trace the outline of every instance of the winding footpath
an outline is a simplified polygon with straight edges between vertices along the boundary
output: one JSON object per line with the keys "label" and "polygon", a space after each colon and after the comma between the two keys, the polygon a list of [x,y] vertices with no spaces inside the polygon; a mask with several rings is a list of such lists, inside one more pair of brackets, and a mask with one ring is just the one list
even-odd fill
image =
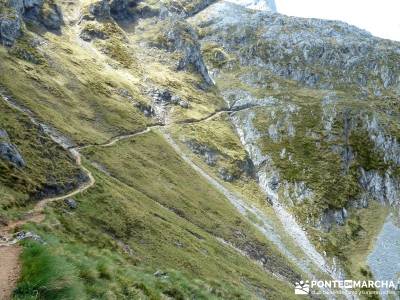
{"label": "winding footpath", "polygon": [[[0,96],[9,106],[22,112],[28,116],[33,124],[40,126],[49,137],[69,152],[75,159],[76,163],[87,176],[87,180],[74,190],[64,195],[53,197],[43,199],[37,203],[33,209],[29,212],[20,220],[11,223],[4,227],[0,228],[0,299],[10,299],[19,278],[21,268],[19,258],[22,249],[18,244],[19,239],[13,239],[13,234],[16,230],[29,222],[40,223],[45,219],[44,209],[48,203],[63,200],[84,192],[95,184],[95,180],[91,172],[82,164],[80,150],[92,147],[111,147],[120,141],[142,135],[156,129],[160,130],[163,136],[169,144],[189,166],[195,170],[226,197],[237,210],[241,214],[247,218],[250,211],[260,219],[262,225],[256,225],[259,231],[269,240],[276,245],[278,249],[306,274],[313,279],[313,273],[303,261],[299,260],[296,256],[287,249],[279,234],[274,230],[273,226],[259,209],[247,203],[237,195],[233,193],[193,162],[180,148],[168,133],[166,129],[170,126],[175,125],[185,125],[203,122],[210,120],[225,113],[231,114],[240,111],[249,109],[249,107],[223,109],[212,113],[204,118],[187,120],[182,121],[169,124],[157,124],[148,126],[147,128],[130,133],[116,136],[101,144],[89,144],[81,146],[72,146],[71,142],[61,134],[45,124],[39,122],[31,111],[19,105],[10,97],[6,95],[0,86]],[[255,105],[252,107],[263,106],[261,105]]]}
{"label": "winding footpath", "polygon": [[3,300],[11,299],[13,290],[14,290],[18,281],[21,269],[19,258],[22,250],[18,243],[19,240],[15,238],[13,233],[19,228],[28,223],[41,223],[45,218],[44,209],[50,203],[63,200],[84,192],[95,184],[95,179],[91,172],[82,164],[81,157],[79,150],[91,147],[110,147],[122,140],[145,134],[155,129],[161,129],[173,125],[181,125],[198,123],[210,120],[225,113],[232,113],[241,109],[224,109],[216,111],[205,117],[200,119],[187,120],[166,125],[162,124],[151,125],[144,129],[132,133],[119,135],[114,137],[102,144],[91,144],[80,146],[73,146],[70,140],[51,127],[37,120],[33,112],[26,108],[20,105],[10,97],[4,89],[0,85],[0,96],[7,105],[27,115],[31,122],[35,125],[40,126],[51,139],[65,149],[75,158],[76,163],[86,175],[88,179],[74,190],[66,194],[54,197],[51,197],[40,200],[31,211],[30,211],[20,220],[12,222],[3,227],[0,227],[0,299]]}
{"label": "winding footpath", "polygon": [[[39,223],[43,221],[45,217],[44,212],[46,205],[52,202],[63,200],[85,191],[95,184],[95,180],[91,172],[81,164],[81,157],[78,151],[71,149],[69,151],[74,158],[77,164],[87,176],[88,180],[80,185],[74,190],[64,195],[53,197],[43,199],[36,204],[34,208],[30,211],[20,220],[10,223],[5,226],[0,228],[0,299],[4,300],[11,299],[13,291],[18,281],[21,269],[19,258],[22,251],[21,246],[18,245],[18,239],[13,239],[13,232],[18,228],[30,222]],[[37,121],[30,111],[18,105],[0,89],[0,97],[11,107],[27,115],[33,124],[41,126],[44,130],[53,140],[64,148],[66,148],[65,139],[58,134],[53,134],[51,128]]]}

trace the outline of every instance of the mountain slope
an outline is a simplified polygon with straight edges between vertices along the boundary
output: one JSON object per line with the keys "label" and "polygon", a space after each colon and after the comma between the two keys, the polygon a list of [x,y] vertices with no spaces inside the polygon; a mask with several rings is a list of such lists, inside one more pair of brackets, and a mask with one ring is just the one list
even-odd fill
{"label": "mountain slope", "polygon": [[[23,228],[40,236],[39,241],[23,241],[21,279],[14,294],[17,299],[26,299],[38,291],[41,298],[78,299],[131,299],[198,298],[203,299],[296,298],[292,290],[296,281],[304,279],[374,278],[366,259],[387,216],[398,209],[400,192],[399,145],[400,43],[375,38],[366,32],[340,22],[288,17],[276,13],[272,1],[165,1],[108,0],[75,2],[45,0],[1,2],[0,19],[0,57],[0,83],[5,97],[0,104],[0,142],[8,145],[1,158],[0,191],[0,221],[5,224],[22,217],[36,202],[54,195],[66,194],[87,180],[82,169],[75,165],[73,156],[80,152],[83,165],[94,175],[95,184],[69,201],[59,201],[47,205],[45,220],[39,224],[24,224]],[[7,99],[24,111],[11,109]]]}

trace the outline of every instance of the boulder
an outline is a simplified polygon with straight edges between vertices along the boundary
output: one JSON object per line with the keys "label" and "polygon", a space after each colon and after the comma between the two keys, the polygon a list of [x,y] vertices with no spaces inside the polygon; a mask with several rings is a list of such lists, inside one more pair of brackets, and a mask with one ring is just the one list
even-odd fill
{"label": "boulder", "polygon": [[20,15],[24,13],[24,1],[22,0],[9,0],[7,4],[8,4],[8,7],[15,10]]}
{"label": "boulder", "polygon": [[9,138],[7,131],[3,129],[0,129],[0,140],[7,140],[8,142]]}
{"label": "boulder", "polygon": [[[161,104],[165,104],[165,105],[173,102],[172,99],[176,96],[172,96],[171,92],[169,90],[165,89],[161,89],[153,88],[149,93],[150,95],[156,103]],[[176,98],[173,99],[176,100]]]}
{"label": "boulder", "polygon": [[18,150],[16,146],[10,143],[5,141],[1,141],[0,144],[0,158],[9,162],[19,168],[22,168],[26,166],[26,164],[24,160]]}
{"label": "boulder", "polygon": [[336,225],[343,226],[348,216],[347,210],[344,208],[340,208],[342,209],[328,209],[324,211],[316,225],[316,227],[320,229],[325,232],[329,232],[335,224]]}
{"label": "boulder", "polygon": [[73,199],[72,198],[68,198],[64,200],[64,203],[71,209],[76,209],[78,207],[78,203]]}
{"label": "boulder", "polygon": [[20,17],[16,11],[12,12],[8,12],[5,16],[0,14],[0,40],[3,45],[8,46],[12,46],[17,38],[21,35],[22,31],[21,30],[21,24]]}
{"label": "boulder", "polygon": [[224,168],[221,168],[219,171],[219,175],[224,181],[231,182],[235,180],[235,176],[228,170]]}
{"label": "boulder", "polygon": [[134,106],[138,108],[146,117],[151,117],[155,115],[154,108],[149,105],[142,103],[135,103]]}
{"label": "boulder", "polygon": [[188,102],[184,100],[180,100],[178,104],[179,104],[180,107],[187,109],[189,108],[189,104]]}
{"label": "boulder", "polygon": [[180,104],[178,103],[182,100],[181,99],[179,96],[175,95],[174,94],[171,98],[171,103],[176,104]]}
{"label": "boulder", "polygon": [[160,270],[157,270],[153,275],[156,277],[168,277],[168,273]]}
{"label": "boulder", "polygon": [[55,4],[51,4],[46,7],[47,8],[42,8],[40,15],[39,21],[48,29],[51,30],[60,30],[61,26],[63,23],[63,19],[62,12],[59,6]]}
{"label": "boulder", "polygon": [[181,99],[181,97],[177,95],[173,95],[172,92],[166,89],[156,88],[152,88],[148,93],[152,98],[155,103],[155,104],[168,105],[170,104],[174,105],[178,105],[182,107],[183,108],[189,108],[189,103],[185,100]]}
{"label": "boulder", "polygon": [[97,19],[105,19],[110,18],[111,15],[110,10],[110,5],[108,0],[101,0],[91,4],[89,7],[89,12]]}
{"label": "boulder", "polygon": [[36,233],[27,231],[19,231],[21,232],[17,232],[14,236],[16,241],[21,241],[26,239],[30,239],[38,242],[42,244],[45,244],[44,240],[38,235]]}

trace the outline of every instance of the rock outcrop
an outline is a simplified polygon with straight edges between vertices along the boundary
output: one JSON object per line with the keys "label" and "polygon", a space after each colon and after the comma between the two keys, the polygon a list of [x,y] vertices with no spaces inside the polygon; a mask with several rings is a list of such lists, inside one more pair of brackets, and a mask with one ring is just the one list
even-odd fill
{"label": "rock outcrop", "polygon": [[235,3],[235,4],[243,6],[250,9],[264,11],[276,12],[276,5],[274,0],[227,0],[228,2]]}
{"label": "rock outcrop", "polygon": [[15,145],[11,143],[8,135],[6,131],[1,129],[0,130],[0,158],[6,161],[19,168],[22,168],[26,166],[26,164],[23,158],[18,149]]}
{"label": "rock outcrop", "polygon": [[7,46],[12,46],[17,38],[21,37],[24,26],[22,25],[23,21],[28,22],[32,22],[43,26],[49,30],[56,31],[60,30],[63,23],[63,16],[60,7],[51,0],[9,0],[8,3],[2,3],[0,10],[0,41]]}
{"label": "rock outcrop", "polygon": [[376,38],[369,33],[342,22],[313,19],[303,19],[265,12],[256,12],[249,10],[245,10],[239,6],[226,1],[220,1],[194,17],[194,23],[208,32],[206,40],[217,42],[226,50],[237,54],[240,58],[240,64],[258,66],[275,75],[283,78],[290,79],[311,87],[330,88],[341,88],[346,85],[350,85],[367,94],[377,96],[383,95],[385,88],[400,93],[399,80],[400,65],[396,63],[400,57],[399,47],[398,43]]}
{"label": "rock outcrop", "polygon": [[[254,1],[218,1],[187,20],[192,26],[199,28],[202,53],[206,66],[228,107],[238,111],[230,115],[232,121],[242,142],[254,165],[256,177],[260,186],[290,235],[302,237],[298,239],[299,246],[323,263],[318,249],[323,249],[330,257],[339,253],[331,247],[332,243],[343,247],[349,240],[357,238],[360,228],[359,209],[370,207],[371,201],[397,208],[400,204],[398,105],[397,99],[400,93],[400,43],[377,38],[365,31],[342,22],[288,17],[267,9],[248,7]],[[222,167],[218,172],[224,180],[231,181],[233,176]],[[336,236],[337,232],[343,232],[345,227],[347,231],[346,236]]]}
{"label": "rock outcrop", "polygon": [[186,21],[174,18],[170,18],[166,23],[166,27],[163,33],[162,43],[156,46],[162,47],[172,52],[176,51],[181,53],[181,57],[177,64],[177,70],[186,70],[192,67],[202,76],[207,85],[212,85],[213,82],[209,75],[200,50],[200,46],[198,42],[198,37],[196,32]]}
{"label": "rock outcrop", "polygon": [[100,20],[110,18],[111,14],[111,8],[110,4],[108,0],[99,0],[99,1],[92,3],[89,6],[89,13],[95,17],[95,18]]}
{"label": "rock outcrop", "polygon": [[78,207],[78,203],[76,202],[77,201],[71,198],[68,198],[64,200],[64,202],[68,207],[69,209],[73,209],[72,210],[77,208]]}
{"label": "rock outcrop", "polygon": [[17,38],[21,36],[22,32],[21,33],[22,28],[20,15],[14,10],[5,10],[3,7],[3,10],[0,10],[0,41],[3,45],[8,46],[12,46]]}

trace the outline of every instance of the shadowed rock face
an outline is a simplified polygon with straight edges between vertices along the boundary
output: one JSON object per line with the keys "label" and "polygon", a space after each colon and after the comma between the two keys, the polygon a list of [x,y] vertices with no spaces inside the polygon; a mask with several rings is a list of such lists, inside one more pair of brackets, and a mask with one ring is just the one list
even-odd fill
{"label": "shadowed rock face", "polygon": [[182,70],[186,69],[190,66],[193,66],[204,79],[207,84],[212,84],[212,80],[209,76],[207,68],[204,63],[202,55],[201,56],[200,46],[198,42],[198,37],[196,32],[189,24],[182,20],[183,21],[177,20],[179,21],[172,21],[166,29],[164,35],[167,41],[167,42],[164,46],[170,51],[179,51],[182,53],[182,57],[179,61],[177,67],[178,70]]}
{"label": "shadowed rock face", "polygon": [[25,162],[22,157],[15,145],[5,142],[0,142],[0,157],[5,160],[10,162],[16,166],[20,168],[24,167],[25,166]]}
{"label": "shadowed rock face", "polygon": [[21,21],[27,21],[43,25],[45,27],[49,30],[60,30],[63,23],[63,18],[61,8],[51,0],[42,1],[44,0],[11,0],[6,4],[0,4],[3,6],[0,11],[0,41],[7,46],[12,46],[17,38],[22,35],[22,30]]}
{"label": "shadowed rock face", "polygon": [[89,12],[94,16],[99,19],[109,18],[111,15],[111,9],[110,4],[108,0],[101,0],[90,4],[89,8]]}
{"label": "shadowed rock face", "polygon": [[61,9],[55,4],[48,4],[47,3],[48,7],[42,9],[37,20],[44,25],[47,29],[52,30],[60,30],[61,27],[63,23],[63,18]]}
{"label": "shadowed rock face", "polygon": [[5,130],[0,129],[0,158],[9,162],[15,166],[19,168],[22,168],[26,166],[26,164],[24,160],[18,150],[16,146],[10,142],[9,136]]}
{"label": "shadowed rock face", "polygon": [[12,12],[4,13],[0,13],[0,40],[2,44],[7,46],[11,46],[14,42],[21,34],[21,23],[20,16],[15,12],[10,11]]}

